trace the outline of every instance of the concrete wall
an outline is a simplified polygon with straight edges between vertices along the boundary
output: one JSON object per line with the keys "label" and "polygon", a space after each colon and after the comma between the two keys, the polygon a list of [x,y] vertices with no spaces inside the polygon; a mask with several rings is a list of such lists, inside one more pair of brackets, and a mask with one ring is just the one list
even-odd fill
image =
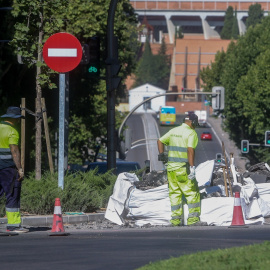
{"label": "concrete wall", "polygon": [[185,1],[177,0],[159,1],[149,0],[143,1],[129,0],[134,8],[140,10],[226,10],[230,6],[237,8],[238,11],[244,11],[248,10],[249,6],[256,3],[260,4],[264,11],[269,11],[270,5],[269,1],[259,1],[243,0],[237,1],[229,0],[207,1],[208,0]]}

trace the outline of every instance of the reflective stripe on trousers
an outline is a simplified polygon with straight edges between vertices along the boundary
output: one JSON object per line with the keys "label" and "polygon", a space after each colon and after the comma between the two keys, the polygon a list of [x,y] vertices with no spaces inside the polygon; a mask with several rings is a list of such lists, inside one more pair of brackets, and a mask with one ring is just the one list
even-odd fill
{"label": "reflective stripe on trousers", "polygon": [[18,208],[6,208],[6,214],[8,222],[7,226],[13,226],[17,227],[20,226],[21,222],[21,216]]}
{"label": "reflective stripe on trousers", "polygon": [[171,223],[174,225],[179,225],[181,222],[181,218],[183,214],[182,203],[182,196],[184,195],[188,204],[189,212],[187,223],[189,225],[195,223],[199,221],[200,211],[200,195],[198,185],[196,180],[189,180],[186,170],[186,166],[174,171],[167,171],[168,176],[169,186],[169,195],[171,204],[172,216]]}

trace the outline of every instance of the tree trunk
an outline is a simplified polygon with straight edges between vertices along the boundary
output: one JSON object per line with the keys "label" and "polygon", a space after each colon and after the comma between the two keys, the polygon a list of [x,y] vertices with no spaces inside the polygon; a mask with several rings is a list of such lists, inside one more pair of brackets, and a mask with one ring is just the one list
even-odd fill
{"label": "tree trunk", "polygon": [[[36,102],[35,106],[36,120],[36,127],[35,148],[36,146],[35,153],[35,178],[38,180],[42,179],[41,178],[41,164],[42,142],[42,111],[41,107],[42,108],[41,104],[42,92],[41,86],[39,81],[39,77],[41,73],[41,69],[38,65],[37,67],[36,82]],[[40,13],[40,19],[39,36],[38,57],[38,61],[42,62],[42,50],[43,28],[43,15],[44,14]]]}

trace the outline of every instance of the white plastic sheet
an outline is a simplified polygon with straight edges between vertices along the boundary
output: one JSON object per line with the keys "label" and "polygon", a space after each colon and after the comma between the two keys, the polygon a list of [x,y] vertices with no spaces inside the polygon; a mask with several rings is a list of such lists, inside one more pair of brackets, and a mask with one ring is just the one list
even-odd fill
{"label": "white plastic sheet", "polygon": [[135,174],[127,173],[122,173],[118,175],[116,182],[114,186],[113,194],[110,197],[107,208],[105,214],[105,218],[119,225],[124,225],[125,205],[127,198],[128,200],[130,189],[134,188],[133,182],[139,181],[139,180]]}
{"label": "white plastic sheet", "polygon": [[129,210],[128,218],[135,220],[135,225],[141,226],[146,224],[157,225],[169,225],[171,216],[171,207],[169,198],[168,185],[162,185],[162,186],[155,188],[143,191],[142,190],[134,189],[131,191],[130,196],[127,202],[127,206]]}
{"label": "white plastic sheet", "polygon": [[198,165],[196,169],[195,170],[196,174],[196,178],[199,187],[204,186],[210,186],[211,182],[212,175],[213,173],[214,165],[215,161],[213,160],[209,160],[207,161],[202,163]]}
{"label": "white plastic sheet", "polygon": [[[110,198],[107,209],[105,214],[105,218],[119,225],[123,225],[126,218],[134,220],[137,226],[141,226],[146,224],[157,225],[169,225],[171,216],[171,207],[169,198],[168,185],[163,185],[159,187],[143,191],[135,188],[134,182],[139,181],[135,174],[123,173],[119,175],[115,184],[113,193]],[[270,183],[254,185],[252,179],[247,181],[247,185],[243,186],[238,183],[241,188],[241,202],[245,224],[263,224],[265,217],[270,216]],[[205,222],[209,225],[222,226],[231,226],[234,207],[234,197],[213,197],[201,200],[201,221]],[[208,169],[197,167],[201,173],[207,173],[207,175],[201,178],[197,176],[201,184],[204,183],[207,194],[220,189],[224,192],[221,187],[211,187],[207,186],[211,180],[209,170],[212,175],[212,167],[215,164],[211,162],[206,162],[205,165]],[[187,224],[188,210],[187,205],[184,205],[184,224]],[[259,198],[250,198],[255,188],[258,190]]]}
{"label": "white plastic sheet", "polygon": [[[234,198],[232,197],[212,197],[214,198],[203,199],[201,202],[201,215],[200,217],[202,222],[207,222],[208,225],[221,226],[230,226],[232,221],[233,216],[234,204]],[[245,222],[245,224],[254,225],[262,225],[264,221],[264,217],[259,217],[258,219],[254,220],[248,220],[246,219],[244,213],[243,215]],[[244,200],[241,200],[242,209],[243,211],[243,204]]]}

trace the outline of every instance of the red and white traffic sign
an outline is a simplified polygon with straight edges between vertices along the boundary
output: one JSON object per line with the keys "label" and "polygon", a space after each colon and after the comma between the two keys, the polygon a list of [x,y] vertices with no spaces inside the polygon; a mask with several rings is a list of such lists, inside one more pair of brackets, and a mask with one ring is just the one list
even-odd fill
{"label": "red and white traffic sign", "polygon": [[48,39],[45,43],[43,49],[43,58],[45,62],[49,67],[55,71],[62,73],[68,72],[72,70],[78,66],[81,60],[82,56],[82,48],[80,43],[78,39],[74,36],[68,33],[57,33],[48,38]]}

